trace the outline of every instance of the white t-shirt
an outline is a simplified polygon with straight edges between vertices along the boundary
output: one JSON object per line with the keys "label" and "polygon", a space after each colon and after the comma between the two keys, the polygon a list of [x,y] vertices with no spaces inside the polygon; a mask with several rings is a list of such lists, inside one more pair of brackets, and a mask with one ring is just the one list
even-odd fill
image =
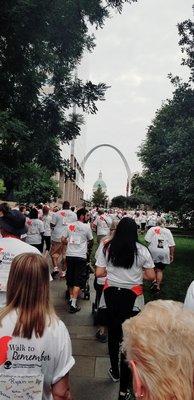
{"label": "white t-shirt", "polygon": [[[31,340],[18,337],[11,337],[16,323],[17,315],[15,309],[4,318],[0,327],[0,342],[2,341],[1,353],[0,374],[5,374],[10,376],[10,378],[17,378],[18,375],[25,377],[27,382],[29,381],[29,376],[35,376],[34,381],[44,379],[43,388],[43,393],[35,399],[48,400],[52,400],[51,389],[51,385],[54,384],[67,374],[74,364],[75,362],[72,356],[71,340],[70,339],[69,334],[64,324],[61,320],[53,319],[52,323],[46,327],[43,336],[37,339],[33,333]],[[25,385],[20,385],[16,388],[23,390],[21,399],[32,399],[25,392]],[[33,383],[29,386],[36,388],[37,383]],[[30,388],[27,392],[30,393]],[[2,377],[0,377],[2,383]]]}
{"label": "white t-shirt", "polygon": [[121,267],[117,267],[112,264],[111,261],[108,261],[108,249],[105,256],[102,245],[99,249],[96,264],[97,267],[107,267],[107,280],[111,286],[122,287],[130,288],[135,285],[141,285],[143,282],[143,268],[154,268],[154,263],[150,254],[147,248],[140,243],[136,243],[137,247],[137,257],[134,258],[134,262],[131,268],[127,269]]}
{"label": "white t-shirt", "polygon": [[106,236],[106,235],[110,234],[110,228],[112,223],[112,219],[108,216],[104,214],[102,215],[98,215],[94,222],[93,223],[94,227],[95,225],[97,230],[97,235],[102,235]]}
{"label": "white t-shirt", "polygon": [[142,223],[146,223],[147,219],[147,216],[143,214],[142,214],[140,218],[140,222]]}
{"label": "white t-shirt", "polygon": [[6,237],[4,238],[0,238],[0,307],[3,307],[6,303],[6,287],[11,265],[11,263],[14,257],[20,254],[25,253],[31,252],[33,253],[40,254],[39,250],[36,248],[16,238]]}
{"label": "white t-shirt", "polygon": [[189,287],[187,291],[184,303],[184,307],[193,311],[194,313],[194,282],[193,280]]}
{"label": "white t-shirt", "polygon": [[27,243],[32,245],[41,244],[42,238],[41,234],[43,234],[44,230],[44,226],[42,221],[39,219],[31,219],[27,218],[26,223],[28,229],[27,233],[26,242]]}
{"label": "white t-shirt", "polygon": [[[104,240],[102,240],[97,249],[95,255],[95,260],[97,260],[99,255],[99,254],[104,246],[105,243]],[[97,283],[101,285],[104,285],[106,280],[106,277],[98,277],[97,279]]]}
{"label": "white t-shirt", "polygon": [[150,227],[148,226],[152,227],[156,226],[157,220],[157,216],[155,214],[151,214],[153,215],[148,216],[147,221],[147,226]]}
{"label": "white t-shirt", "polygon": [[75,213],[70,210],[61,210],[52,214],[52,219],[51,223],[56,226],[52,229],[51,233],[51,237],[52,241],[60,242],[64,231],[64,227],[69,223],[77,221],[77,217],[76,213]]}
{"label": "white t-shirt", "polygon": [[170,264],[170,252],[169,247],[174,246],[175,246],[175,243],[171,232],[169,229],[159,226],[155,226],[157,227],[153,227],[148,230],[145,236],[145,240],[149,243],[148,247],[151,253],[153,259],[155,263],[159,263],[160,262],[166,264]]}
{"label": "white t-shirt", "polygon": [[43,219],[44,231],[44,236],[51,236],[51,228],[50,224],[52,219],[52,215],[51,217],[50,213],[47,215],[43,215]]}
{"label": "white t-shirt", "polygon": [[74,257],[78,257],[86,259],[87,255],[87,242],[93,239],[93,235],[91,229],[90,224],[82,223],[81,221],[77,221],[73,223],[68,225],[65,229],[63,235],[68,241],[66,255],[69,256]]}

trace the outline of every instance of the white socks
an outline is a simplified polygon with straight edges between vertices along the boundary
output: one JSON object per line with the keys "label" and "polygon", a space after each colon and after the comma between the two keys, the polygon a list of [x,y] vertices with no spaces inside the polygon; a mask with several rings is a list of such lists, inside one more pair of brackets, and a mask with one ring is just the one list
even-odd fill
{"label": "white socks", "polygon": [[76,303],[77,299],[75,298],[71,298],[71,304],[75,309],[76,307]]}

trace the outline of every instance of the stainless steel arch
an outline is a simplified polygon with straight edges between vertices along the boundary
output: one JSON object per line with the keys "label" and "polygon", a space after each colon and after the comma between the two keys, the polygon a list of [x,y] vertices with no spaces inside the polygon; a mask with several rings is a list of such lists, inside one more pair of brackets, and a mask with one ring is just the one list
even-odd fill
{"label": "stainless steel arch", "polygon": [[128,163],[126,159],[119,149],[116,147],[112,145],[105,143],[103,144],[101,144],[94,147],[87,153],[83,160],[81,164],[82,169],[84,170],[84,167],[86,162],[92,153],[96,150],[101,147],[108,147],[113,149],[118,153],[122,160],[125,166],[127,174],[127,179],[126,192],[126,196],[130,195],[129,194],[131,182],[131,171],[129,167]]}

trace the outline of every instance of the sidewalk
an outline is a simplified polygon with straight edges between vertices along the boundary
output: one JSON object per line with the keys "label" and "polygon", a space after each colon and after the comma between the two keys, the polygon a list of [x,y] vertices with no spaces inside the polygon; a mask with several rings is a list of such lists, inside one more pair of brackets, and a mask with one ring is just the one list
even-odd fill
{"label": "sidewalk", "polygon": [[117,400],[119,387],[117,383],[112,382],[107,373],[109,366],[109,360],[107,344],[99,343],[95,338],[96,327],[93,326],[93,319],[91,314],[92,304],[95,294],[92,283],[91,286],[91,300],[79,300],[79,304],[81,307],[81,311],[76,314],[69,314],[67,308],[65,300],[65,290],[66,286],[64,281],[54,280],[51,284],[51,292],[55,308],[58,315],[63,320],[69,331],[72,341],[73,353],[76,363],[70,372],[72,392],[75,400]]}

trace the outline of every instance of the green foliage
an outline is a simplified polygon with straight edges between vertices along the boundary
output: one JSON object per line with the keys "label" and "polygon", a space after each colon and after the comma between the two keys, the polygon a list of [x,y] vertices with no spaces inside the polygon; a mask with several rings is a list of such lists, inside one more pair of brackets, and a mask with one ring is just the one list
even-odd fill
{"label": "green foliage", "polygon": [[153,203],[151,198],[146,192],[145,182],[144,175],[142,174],[137,173],[133,175],[131,182],[131,187],[132,197],[136,198],[139,202],[141,204],[152,206],[153,206]]}
{"label": "green foliage", "polygon": [[47,170],[39,165],[34,163],[27,163],[29,164],[24,164],[23,168],[20,169],[20,173],[18,185],[18,189],[14,193],[14,197],[18,202],[25,203],[32,203],[49,202],[53,198],[58,197],[59,193],[58,187],[56,182],[50,176]]}
{"label": "green foliage", "polygon": [[6,190],[5,185],[4,187],[4,182],[1,178],[0,180],[0,195],[3,195]]}
{"label": "green foliage", "polygon": [[182,22],[183,23],[178,24],[178,30],[180,37],[179,44],[184,57],[182,61],[182,65],[187,65],[190,69],[190,80],[194,82],[194,50],[193,46],[194,42],[194,24],[190,19]]}
{"label": "green foliage", "polygon": [[102,190],[101,186],[99,185],[97,189],[93,194],[92,198],[92,202],[94,206],[105,206],[107,202],[107,197],[106,195]]}
{"label": "green foliage", "polygon": [[194,91],[190,85],[178,82],[177,86],[173,94],[173,98],[162,105],[161,109],[157,111],[155,118],[147,133],[147,137],[140,150],[139,155],[144,167],[144,173],[139,181],[140,187],[152,200],[154,206],[162,208],[166,210],[188,210],[194,208],[194,199],[193,195],[194,189],[194,162]]}
{"label": "green foliage", "polygon": [[143,203],[142,198],[140,197],[137,196],[139,195],[132,194],[132,195],[127,197],[122,195],[114,197],[111,202],[111,207],[117,207],[122,209],[133,208],[133,209],[137,207],[138,206]]}
{"label": "green foliage", "polygon": [[111,207],[126,208],[127,204],[127,200],[126,196],[120,195],[119,196],[113,197],[111,203]]}
{"label": "green foliage", "polygon": [[90,24],[100,27],[104,25],[105,21],[110,15],[112,7],[120,12],[126,0],[68,0],[14,0],[2,0],[0,6],[0,119],[3,124],[0,131],[1,141],[2,163],[3,167],[2,174],[7,190],[7,198],[13,197],[13,192],[17,185],[17,171],[23,163],[36,163],[48,169],[50,176],[56,171],[64,170],[64,161],[61,157],[60,148],[60,143],[67,143],[81,133],[80,129],[83,119],[76,113],[71,114],[72,110],[77,106],[81,112],[97,113],[96,101],[103,100],[107,87],[104,83],[94,84],[90,81],[85,82],[75,78],[75,71],[80,62],[84,51],[92,51],[95,45],[95,37],[90,32]]}

